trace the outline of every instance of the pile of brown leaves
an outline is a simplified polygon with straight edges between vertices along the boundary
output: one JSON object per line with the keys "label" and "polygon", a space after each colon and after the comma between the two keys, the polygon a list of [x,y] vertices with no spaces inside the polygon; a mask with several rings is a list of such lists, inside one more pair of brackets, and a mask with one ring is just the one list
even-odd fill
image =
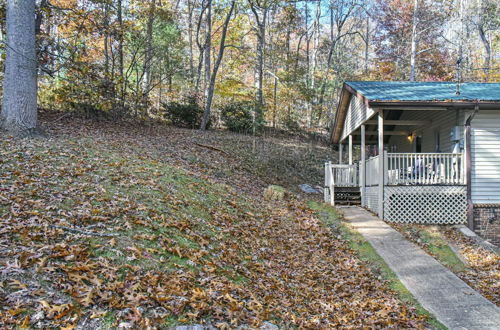
{"label": "pile of brown leaves", "polygon": [[444,237],[450,242],[458,246],[461,255],[465,260],[468,267],[467,270],[457,275],[472,287],[498,306],[500,306],[500,256],[495,252],[480,246],[472,239],[465,236],[453,229],[448,227],[443,227],[441,231]]}
{"label": "pile of brown leaves", "polygon": [[[241,168],[241,163],[227,154],[172,139],[156,134],[135,134],[139,129],[78,127],[67,126],[51,127],[52,138],[43,140],[14,140],[2,137],[0,144],[0,327],[58,327],[65,328],[100,326],[147,327],[169,326],[181,323],[209,323],[221,328],[232,328],[238,325],[255,327],[268,320],[285,327],[321,328],[346,327],[372,327],[417,328],[425,326],[425,320],[395,298],[395,294],[360,262],[344,241],[333,235],[302,202],[292,197],[285,201],[266,202],[260,197],[264,183]],[[218,175],[218,171],[231,171],[231,176]]]}
{"label": "pile of brown leaves", "polygon": [[451,226],[432,226],[412,224],[410,225],[390,224],[396,229],[402,233],[405,237],[418,245],[428,253],[433,256],[439,261],[439,256],[435,254],[430,243],[421,238],[421,234],[426,235],[431,232],[439,238],[444,244],[453,246],[463,261],[466,266],[461,269],[457,269],[448,265],[443,261],[443,265],[447,267],[466,283],[496,305],[500,307],[500,256],[493,251],[482,247],[472,239],[465,236]]}

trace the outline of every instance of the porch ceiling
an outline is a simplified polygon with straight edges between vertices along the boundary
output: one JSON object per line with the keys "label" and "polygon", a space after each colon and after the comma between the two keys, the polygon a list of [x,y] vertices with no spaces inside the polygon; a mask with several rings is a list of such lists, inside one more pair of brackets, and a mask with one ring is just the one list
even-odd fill
{"label": "porch ceiling", "polygon": [[[365,81],[363,82],[348,82],[344,83],[341,95],[341,100],[337,109],[331,133],[331,142],[336,143],[340,142],[344,123],[349,106],[349,102],[352,97],[360,99],[366,107],[376,110],[384,110],[384,119],[391,122],[400,118],[402,111],[413,110],[430,111],[458,109],[473,109],[478,105],[481,109],[500,108],[500,84],[477,83],[461,84],[461,94],[455,94],[455,84],[451,83],[417,82],[385,82]],[[368,131],[374,130],[373,126],[378,126],[369,120],[365,124]],[[395,129],[387,124],[384,128],[389,131]],[[368,137],[367,143],[373,142],[373,138]]]}
{"label": "porch ceiling", "polygon": [[[407,136],[409,133],[417,131],[431,123],[429,120],[399,120],[399,119],[405,110],[401,109],[384,110],[384,140],[387,144],[391,136]],[[375,119],[369,119],[364,122],[365,128],[365,143],[368,145],[378,144],[378,121]],[[361,144],[361,129],[360,127],[351,133],[353,136],[353,144]]]}

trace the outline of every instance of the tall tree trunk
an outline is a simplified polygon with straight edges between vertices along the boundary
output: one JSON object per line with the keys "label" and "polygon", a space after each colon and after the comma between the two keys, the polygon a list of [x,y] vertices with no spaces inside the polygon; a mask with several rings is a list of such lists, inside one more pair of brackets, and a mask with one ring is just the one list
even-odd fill
{"label": "tall tree trunk", "polygon": [[264,9],[263,16],[263,20],[259,27],[259,33],[257,54],[258,60],[257,66],[258,76],[258,83],[257,100],[260,107],[263,108],[265,103],[263,91],[264,69],[265,53],[266,29],[267,9]]}
{"label": "tall tree trunk", "polygon": [[[307,91],[310,87],[310,45],[309,22],[309,0],[305,0],[305,21],[304,21],[306,48],[306,59],[305,57],[306,65],[306,89]],[[308,127],[311,127],[312,108],[310,102],[306,100],[306,119],[309,118]]]}
{"label": "tall tree trunk", "polygon": [[124,74],[124,63],[123,40],[123,17],[122,0],[117,0],[117,18],[119,31],[118,32],[118,67],[120,83],[120,115],[123,115],[125,108],[125,104],[126,84]]}
{"label": "tall tree trunk", "polygon": [[309,77],[310,71],[310,47],[309,26],[309,0],[305,0],[305,20],[304,22],[306,46],[306,87],[308,88],[309,87],[310,75]]}
{"label": "tall tree trunk", "polygon": [[189,52],[190,76],[193,83],[194,75],[194,70],[193,39],[193,15],[194,7],[192,3],[192,0],[188,0],[188,32],[189,48]]}
{"label": "tall tree trunk", "polygon": [[[269,7],[266,0],[258,6],[254,1],[250,1],[250,8],[254,14],[257,26],[257,47],[256,51],[257,59],[256,67],[257,85],[257,92],[256,97],[257,101],[256,114],[256,121],[260,123],[264,121],[264,108],[265,102],[263,90],[264,78],[265,47],[266,43],[266,30],[267,18]],[[258,13],[260,9],[261,14]]]}
{"label": "tall tree trunk", "polygon": [[485,73],[488,77],[489,73],[491,60],[491,46],[485,33],[483,24],[479,24],[481,25],[478,25],[478,31],[486,52],[484,68]]}
{"label": "tall tree trunk", "polygon": [[206,29],[205,48],[204,52],[205,60],[205,102],[207,102],[209,92],[211,75],[211,46],[212,40],[211,36],[212,30],[212,0],[208,0],[207,6],[206,23]]}
{"label": "tall tree trunk", "polygon": [[[331,46],[327,57],[326,68],[326,75],[328,74],[332,65],[333,57],[336,47],[339,35],[343,25],[337,25],[337,38],[335,35],[335,28],[334,10],[333,3],[331,0],[330,4],[331,8],[330,17],[330,38]],[[328,76],[327,75],[323,80],[321,87],[318,104],[319,109],[319,113],[318,117],[320,118],[322,115],[322,109],[324,101],[324,97],[328,80]]]}
{"label": "tall tree trunk", "polygon": [[[290,72],[291,51],[291,33],[292,33],[290,25],[291,25],[291,21],[287,26],[286,31],[286,55],[285,72]],[[287,102],[287,116],[286,120],[289,121],[291,120],[291,107],[290,102]]]}
{"label": "tall tree trunk", "polygon": [[277,109],[277,100],[278,84],[277,71],[275,67],[274,76],[274,92],[273,111],[273,118],[272,120],[273,124],[273,128],[276,128]]}
{"label": "tall tree trunk", "polygon": [[210,117],[212,103],[216,80],[218,71],[223,58],[228,27],[235,5],[235,1],[233,0],[229,11],[224,22],[222,31],[220,44],[219,51],[210,79],[207,98],[205,106],[204,113],[202,121],[200,128],[202,130],[206,130]]}
{"label": "tall tree trunk", "polygon": [[[314,24],[313,48],[312,57],[312,65],[310,77],[311,81],[311,90],[313,94],[312,105],[316,104],[316,93],[314,89],[316,88],[315,73],[317,68],[318,60],[318,56],[320,36],[321,31],[320,27],[321,27],[320,23],[321,13],[321,0],[318,0],[316,10],[316,18]],[[310,126],[313,126],[314,120],[314,109],[315,108],[311,107],[310,118]]]}
{"label": "tall tree trunk", "polygon": [[142,94],[143,102],[144,106],[148,107],[147,106],[152,78],[153,47],[153,29],[155,16],[156,6],[156,0],[151,0],[150,4],[148,16],[146,36],[146,45],[144,62],[143,66],[143,70],[144,74]]}
{"label": "tall tree trunk", "polygon": [[104,6],[104,38],[103,43],[105,62],[104,66],[104,70],[106,75],[105,79],[108,79],[109,75],[109,61],[110,63],[109,56],[109,30],[108,32],[109,24],[109,3],[105,3]]}
{"label": "tall tree trunk", "polygon": [[364,69],[365,75],[367,75],[369,70],[369,52],[370,32],[369,26],[370,22],[370,18],[367,14],[366,21],[366,28],[364,41],[365,41],[364,67],[365,65]]}
{"label": "tall tree trunk", "polygon": [[417,40],[417,30],[419,10],[418,3],[419,5],[419,0],[414,0],[414,6],[413,19],[411,39],[411,46],[410,69],[410,81],[415,81],[416,69],[417,46],[418,41]]}
{"label": "tall tree trunk", "polygon": [[1,116],[3,128],[17,135],[31,135],[36,133],[37,125],[37,66],[36,49],[35,26],[35,0],[8,0],[6,22],[7,27],[5,72],[4,79],[3,103]]}
{"label": "tall tree trunk", "polygon": [[354,13],[357,6],[356,2],[346,3],[343,1],[338,1],[330,0],[330,40],[331,44],[327,58],[324,77],[322,80],[317,106],[318,110],[317,122],[319,123],[323,115],[323,105],[325,98],[326,89],[328,81],[328,76],[333,64],[334,55],[338,44],[344,36],[348,35],[349,33],[343,31],[347,21]]}

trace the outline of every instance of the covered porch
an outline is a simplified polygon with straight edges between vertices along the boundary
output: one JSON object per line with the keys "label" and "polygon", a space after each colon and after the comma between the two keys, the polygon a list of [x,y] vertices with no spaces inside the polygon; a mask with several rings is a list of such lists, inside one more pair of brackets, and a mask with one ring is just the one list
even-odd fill
{"label": "covered porch", "polygon": [[[359,192],[361,205],[387,221],[409,223],[459,224],[466,223],[467,203],[464,153],[394,153],[384,152],[383,155],[378,155],[345,164],[334,164],[328,161],[325,166],[325,201],[333,205],[346,200],[346,195]],[[352,155],[352,147],[348,153]]]}
{"label": "covered porch", "polygon": [[407,223],[462,224],[467,222],[468,203],[467,196],[467,155],[465,145],[465,119],[468,113],[474,112],[474,104],[465,104],[377,101],[367,99],[363,94],[346,85],[341,97],[339,109],[343,107],[346,111],[338,111],[335,121],[331,140],[338,144],[339,156],[338,161],[325,163],[325,201],[333,205],[344,200],[346,194],[359,193],[361,205],[387,221]]}

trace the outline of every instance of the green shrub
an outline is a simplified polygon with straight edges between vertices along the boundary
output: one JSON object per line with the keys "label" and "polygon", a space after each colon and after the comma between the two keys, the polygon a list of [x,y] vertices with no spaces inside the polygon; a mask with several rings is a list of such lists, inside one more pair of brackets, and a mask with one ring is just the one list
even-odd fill
{"label": "green shrub", "polygon": [[[240,102],[235,102],[224,105],[221,109],[221,118],[228,130],[235,132],[241,132],[246,133],[252,131],[254,124],[254,119],[255,103],[246,101],[242,101]],[[256,124],[256,129],[262,125]]]}
{"label": "green shrub", "polygon": [[197,128],[200,126],[203,116],[204,109],[198,105],[198,100],[194,97],[187,97],[184,101],[180,102],[174,102],[164,103],[163,107],[165,111],[165,118],[171,121],[172,124],[179,127],[192,128]]}
{"label": "green shrub", "polygon": [[298,122],[299,121],[297,121],[293,119],[289,118],[284,121],[284,125],[287,130],[292,132],[296,132],[300,130],[300,126]]}

